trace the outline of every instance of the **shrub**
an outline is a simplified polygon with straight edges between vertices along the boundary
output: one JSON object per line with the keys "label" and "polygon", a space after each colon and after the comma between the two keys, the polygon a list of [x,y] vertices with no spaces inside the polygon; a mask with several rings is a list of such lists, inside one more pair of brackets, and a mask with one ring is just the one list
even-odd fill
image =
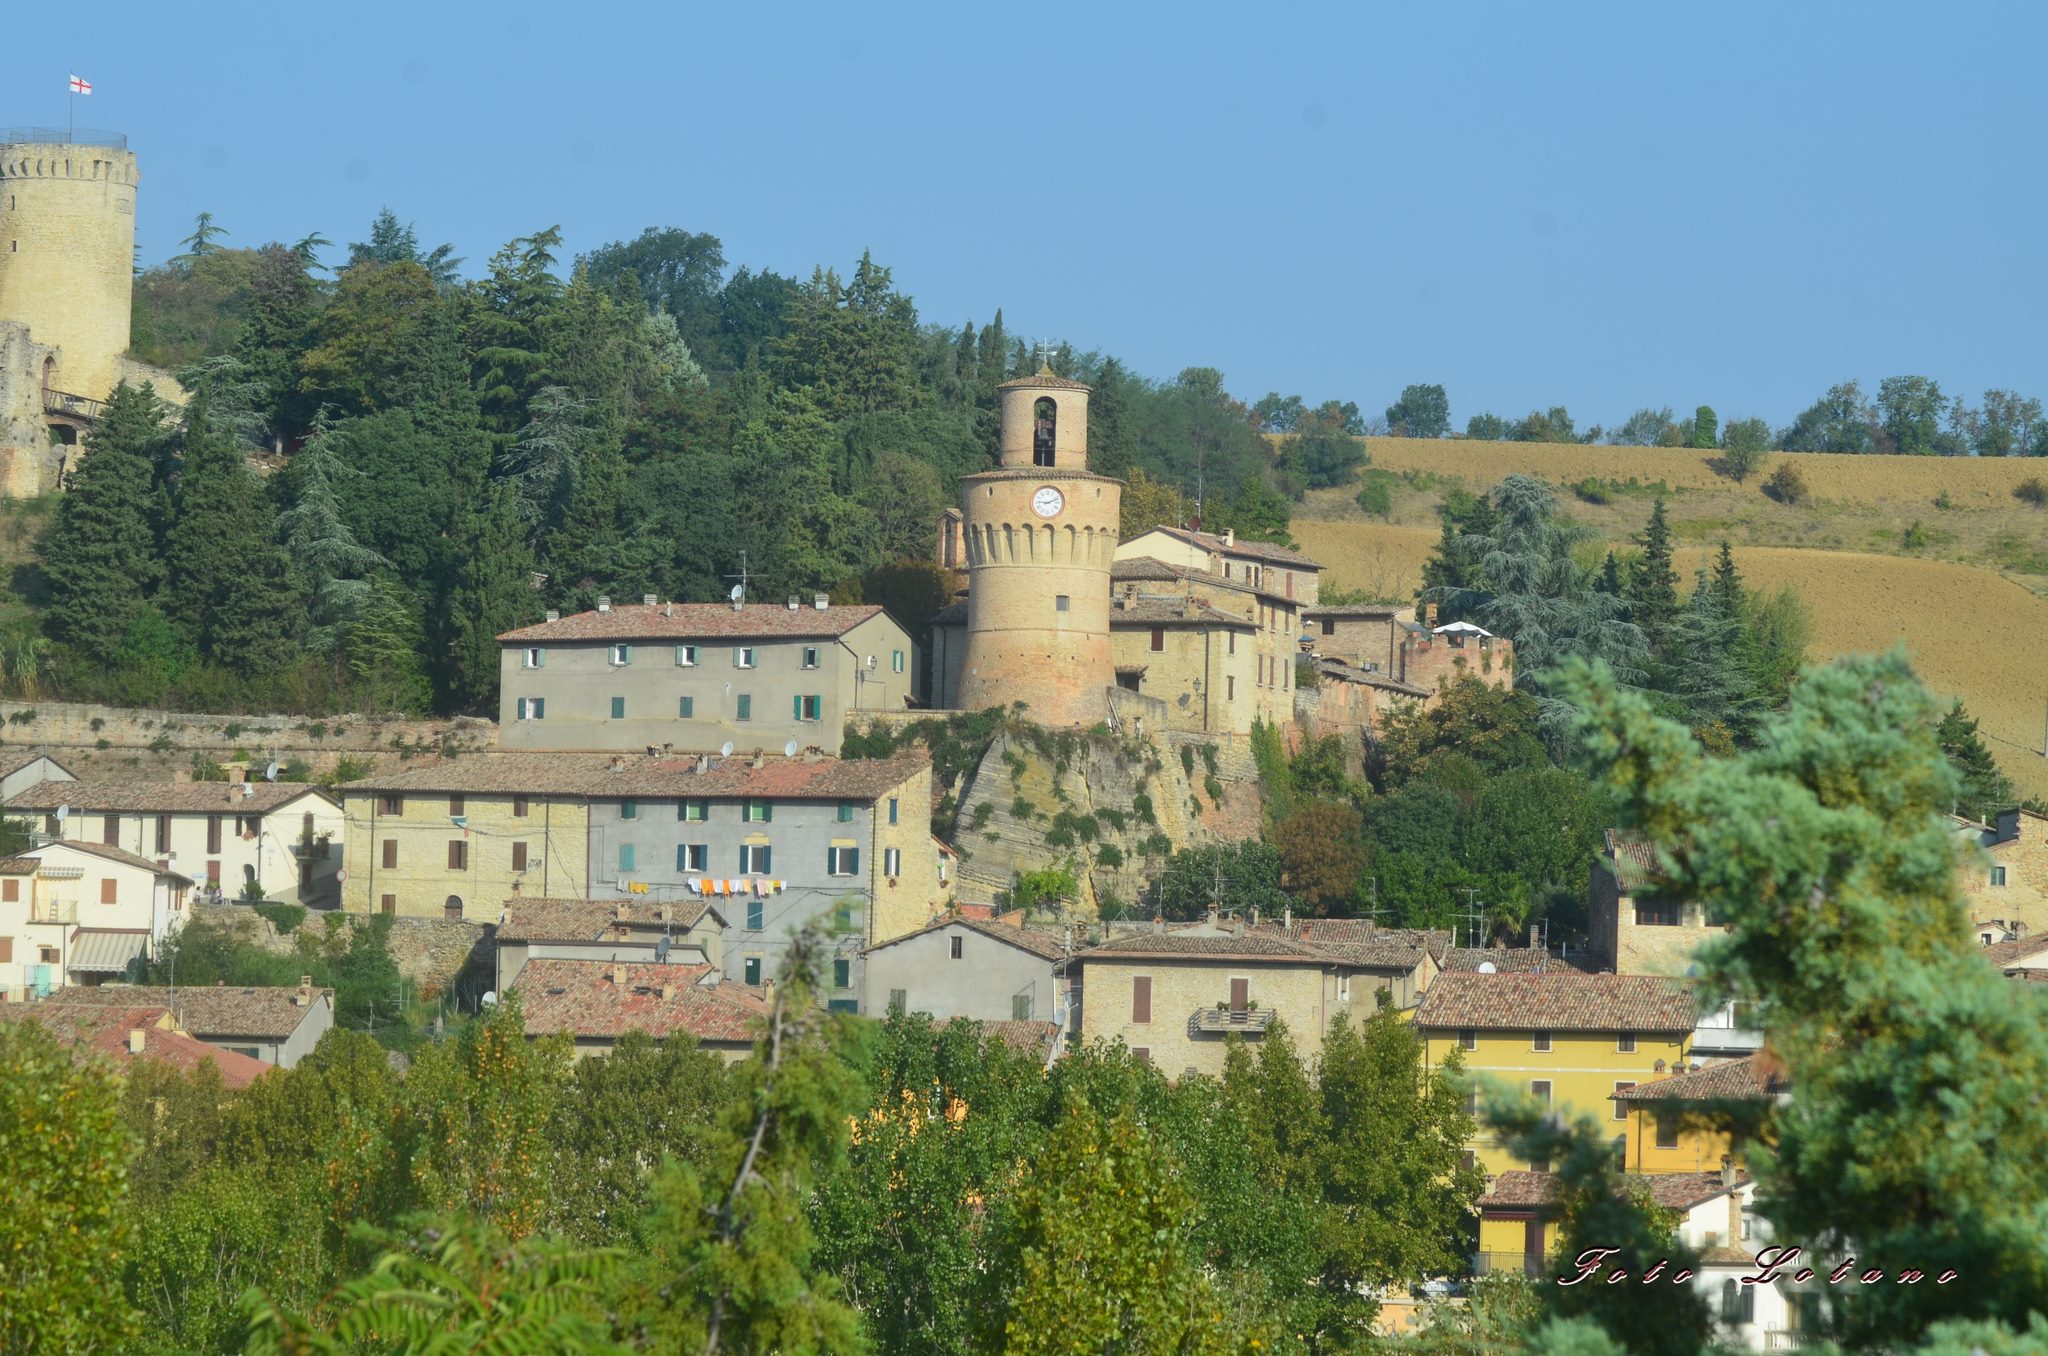
{"label": "shrub", "polygon": [[1948,491],[1945,487],[1938,494],[1932,503],[1934,507],[1941,510],[1949,510],[1954,508],[1954,503]]}
{"label": "shrub", "polygon": [[1392,511],[1392,500],[1391,487],[1395,478],[1385,471],[1368,471],[1357,497],[1357,503],[1364,512],[1384,517],[1390,516]]}
{"label": "shrub", "polygon": [[194,753],[190,772],[190,780],[197,782],[226,782],[229,777],[225,768],[202,753]]}
{"label": "shrub", "polygon": [[265,899],[265,892],[260,881],[252,878],[244,882],[240,896],[243,900],[251,902],[259,902]]}
{"label": "shrub", "polygon": [[229,722],[223,728],[223,735],[230,740],[237,739],[245,728],[238,722]]}
{"label": "shrub", "polygon": [[1183,744],[1179,751],[1180,759],[1185,775],[1191,779],[1193,775],[1194,763],[1194,751],[1191,745]]}
{"label": "shrub", "polygon": [[1139,791],[1133,796],[1132,814],[1139,823],[1156,823],[1153,801],[1147,792]]}
{"label": "shrub", "polygon": [[2038,477],[2030,477],[2015,487],[2013,491],[2014,497],[2035,508],[2048,507],[2048,486]]}
{"label": "shrub", "polygon": [[12,713],[7,717],[10,724],[30,724],[34,722],[37,716],[37,711],[32,708]]}
{"label": "shrub", "polygon": [[971,818],[971,827],[977,830],[985,828],[989,821],[995,809],[993,801],[984,801],[976,806]]}
{"label": "shrub", "polygon": [[1927,535],[1920,520],[1914,520],[1904,532],[1902,538],[1902,549],[1909,551],[1923,550],[1927,544]]}
{"label": "shrub", "polygon": [[1095,813],[1096,817],[1108,825],[1115,832],[1122,833],[1125,829],[1127,822],[1127,816],[1124,811],[1113,808],[1100,808]]}
{"label": "shrub", "polygon": [[1218,777],[1209,774],[1204,781],[1204,789],[1213,805],[1221,807],[1223,799],[1223,787]]}
{"label": "shrub", "polygon": [[1044,836],[1045,843],[1050,847],[1061,849],[1068,849],[1075,846],[1075,837],[1072,831],[1064,827],[1056,826],[1048,830]]}
{"label": "shrub", "polygon": [[1111,869],[1118,868],[1124,865],[1124,855],[1114,843],[1102,843],[1096,848],[1095,859],[1097,866]]}
{"label": "shrub", "polygon": [[105,726],[105,722],[104,718],[95,716],[89,722],[89,728],[96,734],[100,732]]}
{"label": "shrub", "polygon": [[174,743],[168,735],[158,735],[148,746],[150,751],[158,753],[166,752],[174,747]]}
{"label": "shrub", "polygon": [[1011,812],[1014,818],[1023,821],[1027,821],[1034,817],[1036,810],[1034,804],[1024,797],[1018,797],[1012,800]]}
{"label": "shrub", "polygon": [[1803,478],[1796,469],[1789,465],[1779,466],[1763,483],[1762,489],[1765,494],[1778,502],[1789,505],[1801,505],[1808,501],[1809,493]]}
{"label": "shrub", "polygon": [[1208,774],[1213,777],[1218,771],[1218,752],[1216,746],[1212,744],[1203,744],[1200,751],[1204,766]]}
{"label": "shrub", "polygon": [[254,912],[270,921],[281,935],[287,935],[296,930],[305,919],[307,911],[304,906],[286,903],[265,901],[254,904]]}
{"label": "shrub", "polygon": [[1614,494],[1611,488],[1604,482],[1597,478],[1587,477],[1569,486],[1574,495],[1586,503],[1597,505],[1606,505],[1613,502]]}

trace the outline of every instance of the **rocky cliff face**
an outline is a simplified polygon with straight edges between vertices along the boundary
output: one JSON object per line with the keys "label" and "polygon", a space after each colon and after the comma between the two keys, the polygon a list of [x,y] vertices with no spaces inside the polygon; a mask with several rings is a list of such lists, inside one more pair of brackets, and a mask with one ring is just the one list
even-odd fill
{"label": "rocky cliff face", "polygon": [[1147,886],[1176,848],[1218,841],[1237,841],[1258,834],[1261,811],[1255,766],[1245,743],[1172,733],[1139,738],[1018,728],[999,733],[961,791],[955,843],[961,854],[959,898],[968,903],[988,902],[1021,874],[1064,865],[1072,869],[1079,887],[1072,911],[1084,918],[1095,918],[1105,901],[1130,907],[1142,904]]}

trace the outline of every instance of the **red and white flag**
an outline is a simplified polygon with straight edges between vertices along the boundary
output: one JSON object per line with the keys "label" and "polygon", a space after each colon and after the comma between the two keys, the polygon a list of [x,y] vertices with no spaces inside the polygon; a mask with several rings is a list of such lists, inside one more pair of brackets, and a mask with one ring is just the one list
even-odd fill
{"label": "red and white flag", "polygon": [[71,93],[88,95],[92,93],[92,84],[73,73],[69,78],[69,89]]}

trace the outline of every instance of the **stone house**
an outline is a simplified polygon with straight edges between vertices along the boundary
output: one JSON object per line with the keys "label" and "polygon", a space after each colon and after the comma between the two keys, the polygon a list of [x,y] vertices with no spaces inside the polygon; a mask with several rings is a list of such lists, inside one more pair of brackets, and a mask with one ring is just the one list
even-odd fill
{"label": "stone house", "polygon": [[912,706],[922,662],[911,637],[879,606],[836,606],[818,594],[810,603],[662,603],[649,596],[636,605],[601,601],[597,609],[505,632],[500,642],[500,746],[506,749],[622,750],[629,749],[770,751],[789,744],[837,753],[848,718],[863,712],[900,711]]}
{"label": "stone house", "polygon": [[176,988],[112,983],[95,987],[69,988],[53,994],[50,1003],[74,1007],[162,1007],[170,1012],[179,1030],[213,1048],[277,1067],[292,1068],[311,1052],[334,1023],[334,990],[313,986],[310,976],[302,976],[297,986],[201,986]]}
{"label": "stone house", "polygon": [[1459,676],[1474,676],[1491,686],[1504,689],[1513,687],[1515,670],[1514,643],[1465,621],[1436,625],[1436,604],[1428,604],[1423,623],[1403,623],[1395,673],[1403,682],[1433,694],[1440,686]]}
{"label": "stone house", "polygon": [[[1694,996],[1683,981],[1640,975],[1590,974],[1571,970],[1515,973],[1446,971],[1434,977],[1413,1020],[1424,1045],[1425,1067],[1437,1069],[1457,1050],[1467,1071],[1494,1075],[1569,1116],[1586,1115],[1610,1122],[1614,1116],[1613,1094],[1687,1060],[1697,1015]],[[1490,1174],[1520,1168],[1546,1172],[1549,1164],[1514,1161],[1492,1131],[1482,1125],[1474,1132],[1472,1158]]]}
{"label": "stone house", "polygon": [[1317,686],[1296,691],[1295,714],[1317,736],[1378,731],[1391,711],[1406,703],[1428,704],[1436,695],[1434,691],[1417,687],[1378,671],[1364,669],[1341,660],[1316,657]]}
{"label": "stone house", "polygon": [[5,804],[15,796],[44,781],[76,781],[75,775],[46,752],[35,750],[0,750],[0,813],[4,813]]}
{"label": "stone house", "polygon": [[571,1037],[576,1059],[609,1053],[627,1031],[642,1031],[660,1043],[682,1034],[731,1063],[747,1057],[770,1010],[773,987],[755,988],[726,981],[713,965],[656,964],[546,958],[528,960],[511,990],[519,995],[526,1034],[534,1038],[562,1034]]}
{"label": "stone house", "polygon": [[247,1056],[212,1046],[181,1030],[170,1009],[160,1005],[93,1004],[81,1005],[42,1002],[0,1004],[0,1021],[32,1021],[45,1028],[62,1045],[70,1048],[77,1062],[98,1058],[109,1059],[118,1070],[137,1060],[154,1061],[190,1074],[210,1063],[218,1072],[223,1088],[244,1090],[272,1066]]}
{"label": "stone house", "polygon": [[1358,604],[1350,605],[1321,605],[1305,608],[1301,614],[1306,645],[1319,657],[1335,660],[1355,668],[1391,676],[1397,673],[1400,642],[1406,632],[1398,620],[1406,609],[1390,604]]}
{"label": "stone house", "polygon": [[1725,931],[1698,903],[1671,899],[1657,890],[1659,870],[1655,845],[1637,836],[1612,829],[1605,831],[1603,845],[1589,881],[1590,950],[1594,964],[1621,974],[1683,975],[1700,945]]}
{"label": "stone house", "polygon": [[705,900],[657,903],[635,899],[558,899],[514,897],[505,901],[503,918],[494,932],[496,992],[508,992],[530,959],[621,961],[631,964],[723,965],[725,918]]}
{"label": "stone house", "polygon": [[154,953],[154,947],[184,925],[191,879],[120,848],[82,841],[51,841],[0,863],[0,988],[9,1001],[46,996],[71,984],[96,984],[126,975],[135,962]]}
{"label": "stone house", "polygon": [[336,903],[343,848],[341,807],[325,789],[298,783],[264,781],[58,780],[42,780],[9,798],[0,813],[40,817],[43,834],[68,841],[93,841],[151,859],[191,878],[210,893],[239,898],[253,884],[268,898],[327,908]]}
{"label": "stone house", "polygon": [[2034,935],[2048,928],[2048,818],[2024,809],[2012,808],[2000,812],[1989,825],[1954,817],[1958,840],[1965,851],[1959,871],[1974,935],[1981,944]]}
{"label": "stone house", "polygon": [[991,1022],[1056,1023],[1065,1026],[1068,1013],[1067,979],[1059,968],[1069,946],[1061,933],[988,919],[951,915],[936,920],[921,929],[877,943],[866,950],[863,1010],[878,1017],[892,1011],[924,1013],[942,1022],[956,1017]]}

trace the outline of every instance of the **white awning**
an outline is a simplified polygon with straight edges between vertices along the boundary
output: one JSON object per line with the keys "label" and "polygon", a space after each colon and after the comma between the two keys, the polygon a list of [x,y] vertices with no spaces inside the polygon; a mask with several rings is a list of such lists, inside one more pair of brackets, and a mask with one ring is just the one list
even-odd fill
{"label": "white awning", "polygon": [[74,972],[119,974],[127,972],[132,961],[145,954],[148,934],[141,932],[82,929],[75,935],[67,968]]}

